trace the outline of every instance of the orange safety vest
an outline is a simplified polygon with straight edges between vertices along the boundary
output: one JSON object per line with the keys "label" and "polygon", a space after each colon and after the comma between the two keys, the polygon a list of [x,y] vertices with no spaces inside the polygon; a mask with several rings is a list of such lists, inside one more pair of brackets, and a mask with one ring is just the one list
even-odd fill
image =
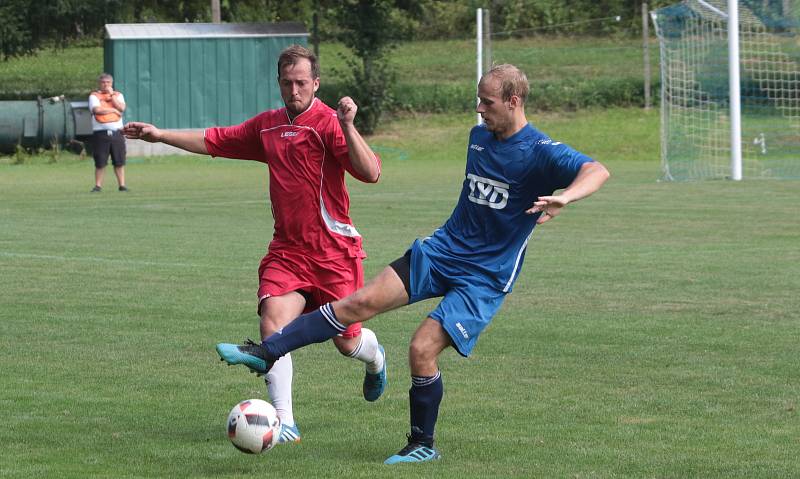
{"label": "orange safety vest", "polygon": [[[115,108],[111,100],[112,96],[110,93],[106,93],[99,91],[94,91],[90,94],[97,97],[100,102],[100,106],[103,108]],[[94,115],[97,122],[102,123],[109,123],[118,121],[121,119],[121,115],[118,113],[108,113],[104,114],[96,114]]]}

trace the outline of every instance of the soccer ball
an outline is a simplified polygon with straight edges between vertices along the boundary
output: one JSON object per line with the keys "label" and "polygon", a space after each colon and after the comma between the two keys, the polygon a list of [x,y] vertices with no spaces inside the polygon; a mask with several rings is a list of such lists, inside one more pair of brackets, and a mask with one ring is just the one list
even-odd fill
{"label": "soccer ball", "polygon": [[241,402],[232,408],[227,420],[227,428],[228,436],[234,447],[245,453],[252,454],[259,454],[272,448],[278,441],[281,425],[275,409],[270,403],[259,399],[250,399]]}

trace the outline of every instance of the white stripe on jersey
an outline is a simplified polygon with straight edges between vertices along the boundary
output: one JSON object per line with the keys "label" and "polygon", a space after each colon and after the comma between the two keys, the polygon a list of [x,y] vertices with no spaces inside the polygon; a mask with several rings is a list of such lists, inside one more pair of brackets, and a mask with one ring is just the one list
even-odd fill
{"label": "white stripe on jersey", "polygon": [[328,229],[333,232],[344,236],[353,237],[360,237],[360,235],[354,226],[349,224],[343,223],[333,219],[327,211],[321,193],[320,196],[320,209],[322,217]]}
{"label": "white stripe on jersey", "polygon": [[522,245],[517,254],[512,272],[508,281],[503,289],[503,292],[508,292],[512,284],[520,264],[521,258],[533,233],[532,230]]}

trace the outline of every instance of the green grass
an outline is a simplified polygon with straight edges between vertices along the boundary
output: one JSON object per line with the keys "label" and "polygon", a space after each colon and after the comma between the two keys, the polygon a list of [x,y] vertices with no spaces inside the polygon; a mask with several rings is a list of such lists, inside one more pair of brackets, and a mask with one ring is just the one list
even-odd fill
{"label": "green grass", "polygon": [[[641,78],[643,74],[642,38],[538,36],[518,39],[495,39],[492,44],[493,60],[498,63],[513,63],[522,68],[533,82],[554,81],[576,77],[631,77]],[[393,51],[390,58],[396,67],[400,83],[426,84],[474,82],[476,63],[475,43],[473,39],[416,41],[401,44]],[[320,58],[324,74],[332,69],[344,69],[341,54],[346,54],[346,48],[339,44],[321,45]],[[651,43],[652,73],[658,74],[658,43]]]}
{"label": "green grass", "polygon": [[[516,64],[526,71],[535,87],[538,83],[603,78],[610,80],[623,78],[641,80],[643,71],[641,39],[625,39],[585,37],[540,37],[519,39],[498,39],[493,42],[493,58],[498,63],[508,62]],[[96,78],[103,68],[103,48],[86,46],[56,50],[48,49],[40,51],[36,56],[14,59],[2,64],[0,71],[0,99],[47,97],[63,94],[71,98],[86,96],[95,85]],[[389,55],[397,71],[397,80],[400,85],[447,86],[451,88],[474,88],[475,66],[475,41],[471,39],[439,41],[419,41],[403,43]],[[346,71],[342,55],[348,50],[340,44],[326,42],[320,48],[323,83],[336,83],[335,71]],[[657,81],[658,69],[657,43],[651,45],[652,80]]]}
{"label": "green grass", "polygon": [[[446,390],[437,432],[444,459],[436,464],[390,468],[380,462],[402,446],[408,425],[406,346],[415,326],[435,304],[431,301],[387,314],[370,323],[387,348],[391,380],[385,397],[371,405],[360,399],[361,367],[340,357],[330,345],[315,345],[295,353],[295,412],[303,433],[303,443],[255,457],[239,454],[227,441],[223,427],[229,409],[241,399],[263,396],[264,385],[240,368],[226,368],[217,361],[212,345],[258,335],[255,308],[256,266],[272,233],[265,170],[260,164],[190,157],[132,159],[128,169],[130,195],[113,191],[91,196],[91,160],[13,165],[0,161],[0,397],[5,423],[0,432],[0,478],[159,477],[351,477],[792,478],[800,476],[797,347],[800,342],[798,181],[658,183],[658,114],[632,110],[609,110],[534,117],[537,126],[605,162],[614,175],[603,190],[537,230],[531,241],[523,273],[501,311],[468,361],[449,350],[440,358]],[[474,116],[410,116],[388,124],[368,141],[384,152],[384,176],[377,186],[350,182],[354,219],[365,239],[368,277],[403,252],[413,238],[428,234],[448,217],[462,181],[467,132]]]}
{"label": "green grass", "polygon": [[48,97],[64,95],[68,98],[88,97],[89,92],[96,88],[97,77],[103,70],[103,47],[84,46],[61,49],[44,49],[36,55],[17,58],[0,63],[0,99],[35,99],[37,95]]}

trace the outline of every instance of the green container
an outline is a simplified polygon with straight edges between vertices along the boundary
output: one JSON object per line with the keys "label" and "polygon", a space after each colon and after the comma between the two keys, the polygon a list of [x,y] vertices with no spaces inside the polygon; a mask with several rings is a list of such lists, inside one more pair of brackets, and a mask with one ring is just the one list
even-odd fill
{"label": "green container", "polygon": [[183,23],[179,24],[107,24],[104,48],[104,69],[114,76],[115,89],[123,93],[127,106],[125,121],[141,121],[151,123],[161,128],[184,129],[237,124],[265,110],[283,106],[277,84],[277,58],[282,50],[292,44],[306,45],[308,35],[302,23],[250,24],[214,24]]}
{"label": "green container", "polygon": [[27,149],[44,148],[50,148],[54,145],[62,146],[74,140],[81,135],[91,134],[91,127],[89,122],[88,132],[85,126],[90,119],[87,106],[82,102],[72,103],[65,101],[64,96],[26,101],[0,101],[0,152],[7,153],[13,153],[18,145]]}

